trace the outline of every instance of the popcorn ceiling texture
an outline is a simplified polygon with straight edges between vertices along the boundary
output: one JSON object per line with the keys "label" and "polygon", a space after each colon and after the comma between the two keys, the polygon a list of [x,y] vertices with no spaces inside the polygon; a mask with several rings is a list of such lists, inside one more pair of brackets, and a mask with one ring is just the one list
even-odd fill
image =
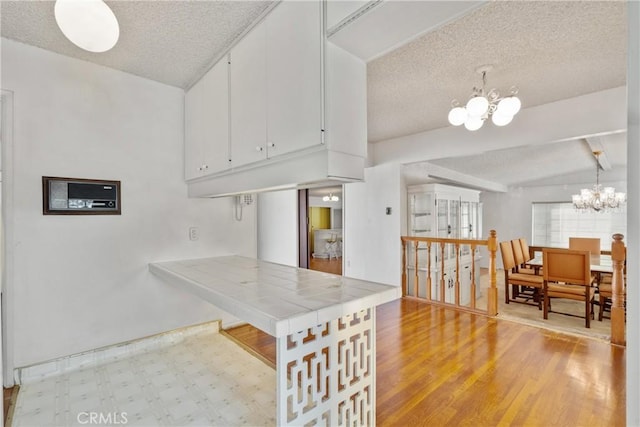
{"label": "popcorn ceiling texture", "polygon": [[256,19],[269,5],[271,1],[107,1],[118,19],[120,26],[120,39],[113,49],[104,53],[85,52],[67,40],[57,26],[54,16],[54,1],[1,1],[1,33],[4,37],[69,56],[85,60],[174,86],[184,88],[198,78],[212,65],[212,61],[228,47],[236,37]]}
{"label": "popcorn ceiling texture", "polygon": [[[488,73],[487,88],[495,87],[504,93],[513,85],[518,85],[524,108],[624,85],[626,81],[626,3],[621,1],[493,1],[458,19],[429,32],[392,52],[368,63],[368,140],[374,142],[448,126],[447,115],[453,98],[465,103],[474,86],[481,85],[481,77],[474,69],[488,63],[494,65],[494,70]],[[120,21],[121,35],[118,44],[110,51],[99,54],[84,52],[66,39],[58,29],[53,16],[54,1],[1,1],[2,36],[70,56],[93,62],[175,86],[185,88],[202,75],[241,32],[259,16],[272,2],[244,1],[157,1],[107,1]]]}
{"label": "popcorn ceiling texture", "polygon": [[454,98],[465,104],[474,86],[482,85],[481,75],[474,70],[481,65],[493,63],[494,69],[487,74],[487,89],[495,87],[504,94],[513,85],[518,86],[523,108],[539,105],[584,94],[626,85],[627,25],[625,2],[558,1],[495,1],[478,8],[460,19],[447,24],[368,64],[368,138],[370,143],[448,126],[447,115]]}

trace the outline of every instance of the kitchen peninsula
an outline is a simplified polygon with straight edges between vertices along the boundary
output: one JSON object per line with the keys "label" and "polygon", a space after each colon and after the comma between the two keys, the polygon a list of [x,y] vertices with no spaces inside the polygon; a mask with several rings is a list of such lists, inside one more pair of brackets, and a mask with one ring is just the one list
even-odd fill
{"label": "kitchen peninsula", "polygon": [[150,271],[170,283],[179,286],[275,337],[277,341],[277,425],[307,425],[311,423],[333,425],[375,425],[375,306],[400,298],[402,289],[397,287],[266,262],[238,256],[226,256],[209,258],[155,263],[149,265]]}

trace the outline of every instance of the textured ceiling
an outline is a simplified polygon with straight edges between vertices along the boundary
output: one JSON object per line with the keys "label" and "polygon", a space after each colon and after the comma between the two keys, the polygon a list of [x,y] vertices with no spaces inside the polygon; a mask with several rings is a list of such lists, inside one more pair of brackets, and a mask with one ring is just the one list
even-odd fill
{"label": "textured ceiling", "polygon": [[212,63],[231,43],[246,28],[270,5],[271,1],[165,1],[161,0],[141,1],[106,1],[118,19],[120,27],[120,39],[113,49],[104,53],[85,52],[68,41],[57,27],[54,17],[54,1],[1,1],[1,36],[62,54],[124,71],[174,86],[185,88],[208,69]]}
{"label": "textured ceiling", "polygon": [[[524,108],[626,85],[626,3],[621,1],[491,1],[461,17],[435,28],[401,47],[368,63],[368,140],[374,142],[449,126],[446,117],[453,98],[464,102],[481,80],[475,69],[483,64],[492,64],[494,68],[488,75],[487,87],[506,91],[513,85],[518,86]],[[120,40],[113,50],[100,54],[84,52],[66,39],[58,29],[53,16],[54,1],[9,1],[1,0],[1,36],[179,87],[185,88],[202,75],[236,38],[270,6],[272,2],[247,1],[187,0],[108,1],[122,26]],[[576,180],[591,180],[593,159],[587,148],[574,141],[563,145],[549,144],[544,153],[533,146],[488,153],[469,159],[464,157],[431,161],[440,166],[503,184],[543,183],[557,175],[573,174]],[[616,173],[625,172],[624,161],[614,161],[627,149],[619,142],[604,144],[605,152],[611,157]],[[414,175],[426,179],[419,166],[411,165]],[[429,1],[433,8],[441,7],[442,1]],[[386,27],[404,24],[390,19]],[[603,177],[612,176],[613,171],[607,171]],[[582,148],[578,156],[572,150]]]}
{"label": "textured ceiling", "polygon": [[374,142],[448,126],[447,115],[453,98],[466,102],[474,86],[481,85],[481,76],[474,70],[485,64],[493,64],[494,70],[487,75],[487,89],[494,87],[505,92],[513,85],[517,85],[524,108],[624,85],[626,81],[626,6],[624,2],[566,1],[496,1],[487,4],[454,21],[439,28],[368,64],[368,140]]}

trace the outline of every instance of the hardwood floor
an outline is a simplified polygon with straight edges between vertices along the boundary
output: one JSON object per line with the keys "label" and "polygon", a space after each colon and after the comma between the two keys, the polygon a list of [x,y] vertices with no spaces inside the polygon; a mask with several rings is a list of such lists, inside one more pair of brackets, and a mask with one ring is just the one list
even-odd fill
{"label": "hardwood floor", "polygon": [[[425,302],[406,298],[377,307],[377,425],[464,425],[483,426],[506,425],[625,426],[625,349],[596,340],[557,333],[517,323],[432,306]],[[275,344],[273,338],[261,332],[249,333],[252,327],[244,326],[235,330],[243,332],[245,344],[275,362]]]}
{"label": "hardwood floor", "polygon": [[340,275],[342,275],[342,258],[335,259],[319,258],[315,258],[311,257],[310,260],[309,269],[319,271]]}
{"label": "hardwood floor", "polygon": [[248,324],[244,324],[223,330],[220,332],[225,335],[259,358],[268,365],[275,369],[276,363],[276,342],[274,337]]}
{"label": "hardwood floor", "polygon": [[6,426],[11,425],[11,415],[13,412],[19,389],[19,386],[15,386],[10,388],[3,388],[3,409],[4,425]]}

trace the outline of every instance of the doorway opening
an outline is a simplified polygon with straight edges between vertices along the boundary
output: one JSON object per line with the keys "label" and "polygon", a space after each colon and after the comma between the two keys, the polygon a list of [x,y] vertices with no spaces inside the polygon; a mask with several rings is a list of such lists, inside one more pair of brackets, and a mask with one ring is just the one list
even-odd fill
{"label": "doorway opening", "polygon": [[[342,275],[343,271],[342,255],[343,239],[343,186],[334,186],[304,190],[299,191],[299,202],[301,219],[300,223],[305,225],[305,229],[300,228],[300,266],[314,270]],[[304,266],[304,260],[308,262]]]}

